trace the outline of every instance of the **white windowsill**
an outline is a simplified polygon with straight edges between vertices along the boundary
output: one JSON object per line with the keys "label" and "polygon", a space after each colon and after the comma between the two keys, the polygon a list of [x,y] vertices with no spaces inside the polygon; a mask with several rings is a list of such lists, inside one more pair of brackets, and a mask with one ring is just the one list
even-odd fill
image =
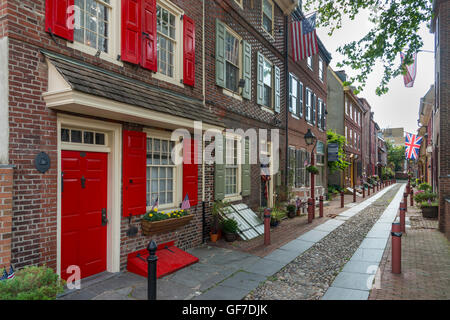
{"label": "white windowsill", "polygon": [[222,93],[237,100],[242,101],[243,101],[243,100],[242,96],[226,88],[222,88]]}
{"label": "white windowsill", "polygon": [[242,201],[243,197],[240,195],[227,195],[226,197],[225,195],[224,202],[231,202]]}
{"label": "white windowsill", "polygon": [[265,106],[261,106],[261,109],[271,114],[275,114],[275,112],[271,109]]}
{"label": "white windowsill", "polygon": [[152,73],[152,77],[155,79],[169,83],[180,87],[184,88],[184,84],[181,81],[181,79],[175,78],[173,78],[157,72],[158,73]]}

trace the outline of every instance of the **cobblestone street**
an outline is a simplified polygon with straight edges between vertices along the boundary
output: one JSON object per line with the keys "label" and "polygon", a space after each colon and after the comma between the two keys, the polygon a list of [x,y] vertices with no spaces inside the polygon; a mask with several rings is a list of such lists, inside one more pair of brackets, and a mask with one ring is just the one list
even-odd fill
{"label": "cobblestone street", "polygon": [[316,300],[321,298],[325,293],[333,281],[358,248],[365,237],[375,223],[381,216],[400,188],[399,184],[388,191],[372,204],[351,218],[293,261],[271,277],[246,297],[247,300],[297,300],[301,299]]}

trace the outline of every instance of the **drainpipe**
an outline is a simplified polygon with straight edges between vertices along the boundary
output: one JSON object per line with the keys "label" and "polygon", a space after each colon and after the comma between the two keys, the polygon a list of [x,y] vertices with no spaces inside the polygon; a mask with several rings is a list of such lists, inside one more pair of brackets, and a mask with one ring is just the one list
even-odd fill
{"label": "drainpipe", "polygon": [[285,14],[285,31],[284,35],[285,57],[285,90],[286,94],[285,105],[285,111],[286,131],[285,144],[286,142],[285,151],[286,158],[285,161],[285,184],[287,187],[289,182],[288,175],[288,160],[289,162],[288,156],[289,138],[288,140],[289,133],[288,129],[289,111],[288,103],[289,99],[289,89],[290,85],[289,80],[289,65],[288,44],[289,16]]}

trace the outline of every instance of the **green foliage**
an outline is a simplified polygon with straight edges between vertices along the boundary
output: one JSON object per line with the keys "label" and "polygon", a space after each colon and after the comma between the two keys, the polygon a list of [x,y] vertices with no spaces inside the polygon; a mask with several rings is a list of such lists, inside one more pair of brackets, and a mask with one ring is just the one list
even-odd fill
{"label": "green foliage", "polygon": [[406,56],[405,64],[409,65],[412,61],[412,55],[423,46],[423,42],[418,32],[422,24],[431,21],[432,15],[432,0],[387,0],[383,1],[373,0],[356,1],[352,0],[305,0],[305,10],[309,12],[315,10],[319,11],[317,25],[330,28],[329,36],[342,27],[342,20],[345,15],[352,20],[362,12],[369,12],[369,20],[372,24],[372,28],[362,39],[350,42],[342,46],[337,50],[345,57],[343,61],[339,63],[338,67],[347,66],[358,72],[356,76],[349,79],[349,83],[358,83],[357,91],[361,91],[365,86],[369,75],[377,63],[381,62],[384,68],[384,74],[376,91],[379,96],[388,92],[388,84],[390,80],[406,72],[405,66],[398,62],[399,53],[405,50]]}
{"label": "green foliage", "polygon": [[432,202],[436,200],[437,196],[437,194],[432,192],[426,191],[420,191],[415,194],[414,199],[416,202],[417,203],[428,202]]}
{"label": "green foliage", "polygon": [[319,174],[319,169],[315,166],[308,166],[307,168],[306,166],[306,171],[309,173],[311,173],[315,175]]}
{"label": "green foliage", "polygon": [[152,222],[163,221],[163,220],[179,218],[189,215],[189,211],[185,210],[174,210],[170,212],[160,211],[159,212],[157,208],[152,211],[150,211],[144,215],[143,219]]}
{"label": "green foliage", "polygon": [[388,141],[386,141],[387,150],[388,154],[388,164],[393,166],[394,170],[396,171],[400,171],[403,169],[403,165],[405,160],[405,147],[403,146],[394,147],[393,144]]}
{"label": "green foliage", "polygon": [[395,174],[391,167],[383,167],[382,170],[382,180],[386,180],[393,179],[395,176]]}
{"label": "green foliage", "polygon": [[420,208],[436,207],[440,206],[438,205],[440,204],[436,201],[432,201],[434,202],[421,202],[420,204]]}
{"label": "green foliage", "polygon": [[328,144],[332,143],[336,143],[339,145],[338,156],[338,161],[329,161],[328,164],[328,168],[330,169],[330,173],[334,173],[337,171],[342,171],[346,169],[350,164],[349,162],[345,161],[346,156],[345,151],[344,149],[346,140],[345,141],[345,136],[340,135],[336,133],[336,132],[332,130],[328,130],[327,133],[327,142]]}
{"label": "green foliage", "polygon": [[286,218],[286,212],[279,208],[279,207],[275,207],[272,209],[271,216],[271,220],[276,222],[277,220],[278,222],[281,221],[285,216]]}
{"label": "green foliage", "polygon": [[236,220],[232,219],[226,219],[222,221],[222,230],[226,233],[237,233],[238,229],[238,224]]}
{"label": "green foliage", "polygon": [[64,292],[64,281],[60,279],[58,275],[50,268],[44,266],[40,267],[32,266],[30,267],[26,267],[16,272],[15,278],[10,280],[0,281],[0,300],[55,300],[57,295],[58,294]]}
{"label": "green foliage", "polygon": [[426,183],[421,183],[420,185],[419,183],[418,189],[424,191],[430,191],[431,193],[432,189],[432,186],[430,184]]}

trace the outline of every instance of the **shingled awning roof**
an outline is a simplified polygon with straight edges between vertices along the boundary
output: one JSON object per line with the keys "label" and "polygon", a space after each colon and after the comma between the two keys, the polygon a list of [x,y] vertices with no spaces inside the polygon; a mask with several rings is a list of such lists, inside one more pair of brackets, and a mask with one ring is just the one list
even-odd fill
{"label": "shingled awning roof", "polygon": [[195,99],[163,89],[149,85],[149,84],[114,73],[86,63],[46,51],[42,51],[50,63],[54,65],[56,69],[73,90],[127,104],[170,115],[195,121],[200,121],[215,126],[224,127],[224,123],[211,111],[203,105],[202,101]]}

